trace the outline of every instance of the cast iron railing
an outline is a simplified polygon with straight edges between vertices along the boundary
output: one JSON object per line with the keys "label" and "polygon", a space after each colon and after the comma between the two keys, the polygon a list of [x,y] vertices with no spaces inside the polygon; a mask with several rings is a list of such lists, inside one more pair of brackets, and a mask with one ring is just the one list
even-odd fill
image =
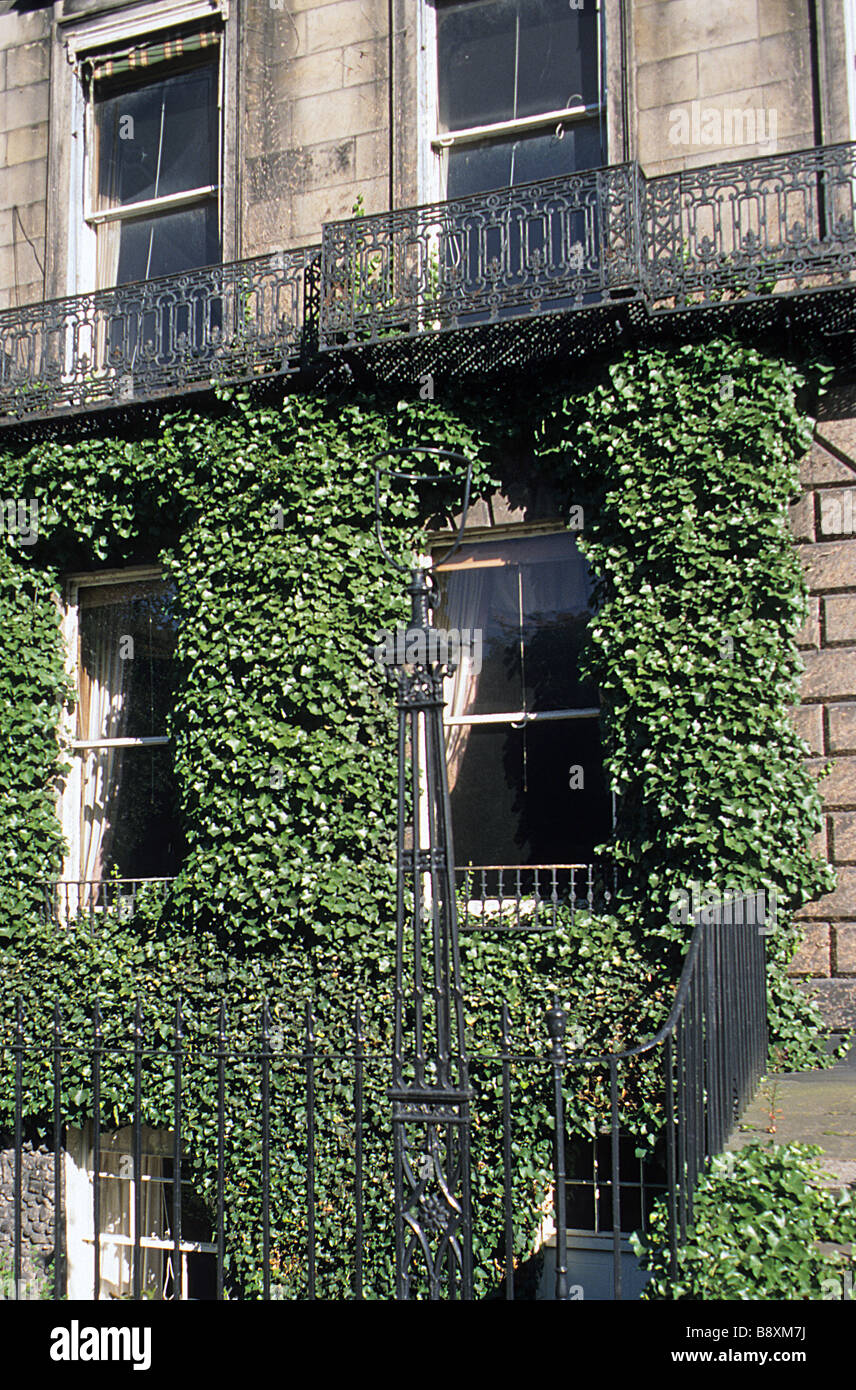
{"label": "cast iron railing", "polygon": [[[392,1147],[388,1100],[392,1060],[387,1016],[356,1010],[350,1036],[328,1031],[308,1006],[302,1031],[291,1001],[274,1001],[247,1025],[240,999],[203,1020],[177,1006],[171,1033],[139,1005],[109,1030],[82,985],[65,1006],[78,1021],[72,1029],[58,1010],[46,1018],[26,1015],[20,1002],[0,1018],[0,1154],[0,1276],[7,1266],[10,1297],[60,1297],[82,1277],[95,1298],[122,1245],[124,1293],[142,1296],[153,1260],[163,1257],[161,1297],[204,1296],[188,1286],[188,1258],[208,1260],[207,1296],[219,1298],[389,1298],[395,1296]],[[478,1045],[471,1047],[473,1219],[477,1234],[476,1288],[486,1297],[531,1298],[532,1255],[543,1261],[539,1297],[589,1297],[569,1255],[569,1227],[609,1240],[613,1296],[620,1299],[635,1271],[626,1248],[630,1229],[647,1230],[653,1200],[665,1192],[672,1264],[692,1222],[695,1185],[709,1157],[720,1150],[766,1063],[764,937],[752,916],[733,903],[697,922],[668,1018],[652,1039],[617,1053],[586,1054],[564,1009],[554,1005],[543,1022],[502,1006],[491,1019],[477,1019]],[[90,1124],[91,1168],[106,1175],[75,1200],[63,1177],[70,1119],[80,1130],[82,1113]],[[144,1150],[162,1153],[167,1213],[154,1235],[143,1227]],[[254,1201],[257,1219],[232,1250],[229,1183],[233,1163],[240,1177],[238,1202]],[[27,1223],[32,1180],[54,1212],[34,1242]],[[33,1092],[42,1094],[41,1132],[50,1134],[41,1157],[25,1142]],[[652,1100],[661,1118],[658,1145],[640,1162],[640,1118],[650,1133]],[[191,1178],[208,1220],[190,1231],[183,1193]],[[428,1296],[432,1275],[415,1262],[409,1296]],[[124,1166],[104,1162],[124,1128]],[[202,1160],[199,1153],[200,1095],[208,1109]],[[108,1190],[124,1181],[124,1220]],[[426,1165],[424,1223],[431,1220],[430,1170]],[[145,1126],[154,1112],[163,1128],[156,1141]]]}
{"label": "cast iron railing", "polygon": [[[604,870],[591,864],[550,864],[542,865],[471,865],[454,868],[460,929],[464,931],[540,931],[556,929],[564,909],[573,923],[577,910],[608,910],[614,888],[612,878],[606,879]],[[109,915],[121,921],[131,920],[142,902],[149,907],[165,904],[173,878],[115,878],[84,880],[56,880],[39,885],[46,918],[64,924],[84,919],[94,926]]]}
{"label": "cast iron railing", "polygon": [[191,390],[288,372],[298,367],[315,314],[312,303],[317,287],[317,248],[301,248],[69,297],[0,312],[0,409],[7,423],[165,397]]}
{"label": "cast iron railing", "polygon": [[354,346],[489,323],[639,300],[651,314],[800,293],[856,283],[856,144],[844,144],[709,166],[648,179],[633,163],[571,174],[539,183],[324,226],[321,349]]}
{"label": "cast iron railing", "polygon": [[702,167],[641,181],[643,204],[641,223],[644,298],[653,311],[667,311],[800,293],[856,283],[856,144],[849,143]]}
{"label": "cast iron railing", "polygon": [[[630,163],[453,200],[325,224],[321,246],[285,251],[154,280],[0,311],[0,425],[160,398],[217,384],[285,374],[348,350],[388,348],[403,340],[438,341],[438,335],[492,325],[545,322],[537,351],[543,355],[569,350],[548,329],[557,322],[582,324],[573,350],[588,353],[611,342],[617,310],[637,333],[682,311],[795,299],[810,292],[856,287],[856,144],[842,144],[717,164],[652,178]],[[826,317],[842,332],[837,299]]]}
{"label": "cast iron railing", "polygon": [[611,876],[605,881],[604,872],[591,864],[543,864],[539,865],[469,865],[455,869],[459,927],[462,932],[487,931],[512,932],[552,931],[558,927],[565,909],[572,926],[577,910],[608,910],[613,895],[614,883]]}
{"label": "cast iron railing", "polygon": [[466,327],[484,321],[554,312],[640,294],[638,166],[628,164],[564,176],[532,184],[325,225],[323,233],[322,348],[377,341],[383,338]]}
{"label": "cast iron railing", "polygon": [[42,901],[47,918],[63,924],[69,924],[84,919],[92,926],[108,917],[121,921],[130,921],[143,901],[150,905],[162,905],[166,899],[173,877],[142,878],[111,878],[92,880],[57,880],[41,884]]}

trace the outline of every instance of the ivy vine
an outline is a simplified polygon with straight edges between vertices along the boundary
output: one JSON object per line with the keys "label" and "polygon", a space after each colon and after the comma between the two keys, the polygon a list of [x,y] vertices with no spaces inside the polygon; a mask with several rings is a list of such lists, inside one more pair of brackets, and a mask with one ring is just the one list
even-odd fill
{"label": "ivy vine", "polygon": [[[829,886],[829,873],[809,853],[820,805],[785,708],[795,699],[799,669],[794,643],[805,594],[785,522],[810,428],[798,398],[805,381],[795,366],[720,340],[708,345],[630,353],[586,382],[545,383],[527,399],[497,392],[428,401],[349,393],[227,391],[209,405],[151,411],[99,430],[60,426],[0,447],[2,493],[39,502],[39,541],[28,547],[8,533],[0,550],[0,772],[11,800],[0,832],[3,1047],[8,1047],[15,996],[23,996],[30,1034],[47,1037],[58,1000],[66,1039],[89,1039],[97,993],[108,1037],[127,1041],[136,997],[154,1036],[169,1039],[179,994],[199,1061],[185,1070],[187,1155],[202,1197],[215,1191],[215,1077],[204,1061],[221,995],[229,997],[229,1039],[238,1052],[257,1047],[261,1002],[269,999],[278,1051],[274,1145],[284,1157],[273,1191],[279,1287],[297,1291],[305,1220],[299,1163],[305,1136],[299,1076],[305,1000],[313,1000],[320,1048],[341,1049],[360,995],[369,1052],[388,1057],[394,910],[394,706],[370,654],[376,635],[405,616],[400,590],[375,544],[370,459],[384,449],[435,444],[473,459],[476,495],[506,484],[511,460],[585,510],[582,544],[599,584],[599,610],[590,630],[587,666],[600,685],[609,777],[619,796],[613,855],[625,887],[611,914],[565,916],[554,938],[467,936],[463,949],[469,1026],[475,1043],[496,1049],[498,1000],[508,998],[517,1041],[543,1052],[543,1011],[555,989],[567,1000],[571,1026],[591,1049],[636,1041],[663,1020],[687,935],[668,920],[669,892],[694,880],[717,889],[774,887],[789,912]],[[60,633],[62,572],[156,561],[177,586],[179,622],[171,731],[187,854],[164,908],[143,902],[132,924],[111,916],[63,932],[37,921],[43,880],[59,875],[62,849],[54,804],[67,759],[56,732],[69,693]],[[234,1061],[236,1117],[229,1134],[229,1261],[235,1289],[256,1288],[260,1151],[255,1060]],[[550,1170],[548,1094],[523,1076],[514,1192],[533,1220],[517,1234],[519,1258],[529,1253]],[[344,1133],[345,1082],[328,1074],[321,1104],[327,1124],[319,1149],[319,1230],[334,1250],[348,1213],[341,1195],[354,1160]],[[797,934],[783,925],[775,937],[772,998],[795,1067],[821,1056],[817,1018],[783,973]],[[428,519],[454,510],[455,489],[439,464],[436,486],[385,495],[387,533],[407,556]],[[497,1072],[475,1069],[483,1116],[476,1124],[475,1192],[493,1192],[498,1178]],[[376,1230],[389,1232],[384,1200],[389,1125],[381,1078],[369,1124],[378,1190]],[[480,1291],[496,1281],[501,1240],[495,1203],[476,1204]],[[643,1078],[621,1098],[638,1135],[656,1134],[661,1100]],[[52,1109],[50,1066],[33,1063],[26,1075],[27,1112],[38,1127]],[[70,1118],[86,1116],[88,1073],[84,1055],[68,1059],[62,1097]],[[112,1124],[129,1122],[129,1075],[118,1062],[104,1077]],[[170,1088],[152,1061],[145,1122],[170,1125]],[[574,1123],[590,1130],[599,1099],[573,1104]],[[379,1238],[372,1276],[382,1288],[390,1250]],[[0,1128],[10,1120],[10,1098],[0,1097]]]}

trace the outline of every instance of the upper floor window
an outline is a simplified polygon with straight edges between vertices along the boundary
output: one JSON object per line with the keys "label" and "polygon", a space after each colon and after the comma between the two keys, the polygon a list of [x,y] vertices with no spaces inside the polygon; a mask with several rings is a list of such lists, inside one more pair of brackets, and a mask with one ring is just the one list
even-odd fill
{"label": "upper floor window", "polygon": [[95,233],[96,287],[102,288],[158,277],[217,262],[221,256],[220,214],[219,35],[215,28],[203,28],[165,39],[159,35],[148,41],[85,57],[82,70],[89,110],[88,126],[90,157],[87,175],[85,222]]}
{"label": "upper floor window", "polygon": [[442,166],[443,193],[447,198],[535,181],[606,163],[601,7],[592,0],[577,8],[560,0],[435,0],[437,97],[436,132],[431,143]]}

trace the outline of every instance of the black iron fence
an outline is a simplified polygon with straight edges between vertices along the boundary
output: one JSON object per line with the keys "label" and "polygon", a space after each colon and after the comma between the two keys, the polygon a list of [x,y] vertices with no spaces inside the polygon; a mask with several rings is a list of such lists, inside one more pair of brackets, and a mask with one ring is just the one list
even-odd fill
{"label": "black iron fence", "polygon": [[548,321],[574,313],[579,321],[581,351],[611,340],[613,316],[591,315],[623,304],[637,305],[636,325],[680,311],[782,299],[856,284],[856,144],[842,144],[713,165],[649,179],[632,163],[575,173],[536,183],[324,225],[321,244],[0,312],[0,425],[169,396],[185,391],[286,373],[341,350],[438,339],[438,335],[488,325],[544,321],[545,343],[555,345]]}
{"label": "black iron fence", "polygon": [[[308,1009],[302,1023],[274,1001],[251,1023],[225,1001],[215,1019],[190,1018],[177,1006],[170,1028],[138,1005],[124,1027],[77,1001],[71,1017],[35,1018],[19,1003],[14,1018],[2,1020],[0,1103],[0,1289],[7,1297],[254,1298],[391,1298],[396,1294],[390,1050],[382,1019],[356,1008],[348,1037]],[[471,1254],[476,1297],[616,1297],[637,1294],[642,1279],[627,1249],[629,1231],[647,1229],[654,1200],[665,1199],[672,1262],[692,1220],[696,1181],[754,1091],[766,1059],[764,938],[751,915],[731,904],[697,922],[669,1017],[654,1038],[618,1053],[587,1055],[567,1011],[556,1004],[541,1021],[500,1008],[488,1043],[468,1053],[470,1197],[464,1208],[448,1190],[437,1154],[449,1148],[442,1118],[432,1120],[420,1148],[405,1155],[413,1181],[402,1223],[408,1297],[453,1297],[463,1245]],[[599,1292],[591,1261],[600,1259],[608,1288]]]}

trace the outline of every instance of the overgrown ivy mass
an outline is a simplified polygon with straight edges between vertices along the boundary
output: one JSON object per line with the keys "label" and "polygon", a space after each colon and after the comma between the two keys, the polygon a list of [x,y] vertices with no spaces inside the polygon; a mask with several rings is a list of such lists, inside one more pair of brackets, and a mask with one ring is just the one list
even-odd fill
{"label": "overgrown ivy mass", "polygon": [[[707,344],[634,352],[593,373],[518,391],[437,389],[436,400],[317,390],[224,392],[204,406],[180,405],[0,440],[1,495],[38,501],[38,542],[5,533],[0,551],[0,756],[6,808],[0,829],[3,1046],[21,995],[30,1032],[47,1036],[58,1003],[66,1039],[91,1039],[93,999],[99,996],[105,1037],[127,1040],[137,998],[149,1029],[167,1040],[180,995],[189,1047],[184,1135],[199,1195],[209,1198],[216,1181],[215,1072],[202,1055],[225,996],[231,1045],[256,1044],[265,998],[283,1067],[274,1070],[274,1144],[291,1156],[273,1181],[279,1286],[287,1297],[302,1222],[304,1117],[299,1084],[305,1001],[313,1000],[319,1047],[341,1047],[360,997],[368,1053],[388,1058],[394,927],[395,708],[371,646],[406,616],[401,587],[376,546],[371,458],[383,450],[419,444],[460,451],[473,461],[475,494],[546,481],[585,516],[580,542],[596,577],[598,604],[585,660],[599,686],[608,774],[617,797],[617,829],[605,852],[618,866],[620,891],[608,914],[567,916],[554,936],[468,936],[463,946],[467,1015],[474,1047],[496,1045],[499,1000],[508,1000],[515,1037],[542,1048],[544,1009],[555,990],[568,1007],[570,1024],[589,1049],[638,1042],[665,1018],[688,930],[669,918],[673,889],[776,889],[780,918],[770,944],[772,1033],[793,1068],[820,1057],[817,1018],[783,971],[798,942],[788,914],[832,885],[809,848],[821,807],[786,709],[798,699],[797,631],[806,600],[786,517],[810,434],[808,406],[821,374],[720,339]],[[63,847],[55,804],[67,757],[57,733],[71,694],[60,630],[63,574],[157,562],[177,586],[179,630],[171,729],[187,854],[164,907],[142,903],[135,919],[59,928],[40,919],[41,884],[60,874]],[[236,1108],[227,1135],[228,1250],[233,1287],[251,1293],[258,1228],[258,1101],[250,1063],[235,1065]],[[349,1215],[342,1191],[354,1160],[341,1131],[342,1096],[334,1075],[319,1080],[327,1123],[319,1127],[318,1239],[332,1251]],[[441,470],[436,485],[385,497],[387,535],[403,557],[412,553],[427,522],[454,512],[456,492]],[[546,1099],[533,1094],[516,1140],[515,1196],[536,1213],[548,1180],[550,1140]],[[497,1133],[483,1120],[474,1134],[476,1194],[497,1188]],[[27,1068],[25,1107],[37,1133],[52,1107],[50,1066]],[[112,1124],[130,1122],[128,1069],[106,1059],[103,1086]],[[380,1174],[389,1160],[387,1105],[381,1072],[366,1158]],[[492,1287],[498,1232],[475,1201],[479,1289]],[[658,1102],[641,1082],[622,1102],[640,1137],[657,1131]],[[153,1059],[145,1090],[148,1124],[170,1126],[172,1097]],[[69,1055],[63,1085],[68,1114],[86,1115],[87,1063]],[[381,1289],[391,1253],[379,1236],[366,1277]],[[586,1131],[601,1100],[593,1094],[570,1118]],[[496,1074],[475,1070],[489,1116]],[[389,1230],[382,1181],[372,1230]]]}

